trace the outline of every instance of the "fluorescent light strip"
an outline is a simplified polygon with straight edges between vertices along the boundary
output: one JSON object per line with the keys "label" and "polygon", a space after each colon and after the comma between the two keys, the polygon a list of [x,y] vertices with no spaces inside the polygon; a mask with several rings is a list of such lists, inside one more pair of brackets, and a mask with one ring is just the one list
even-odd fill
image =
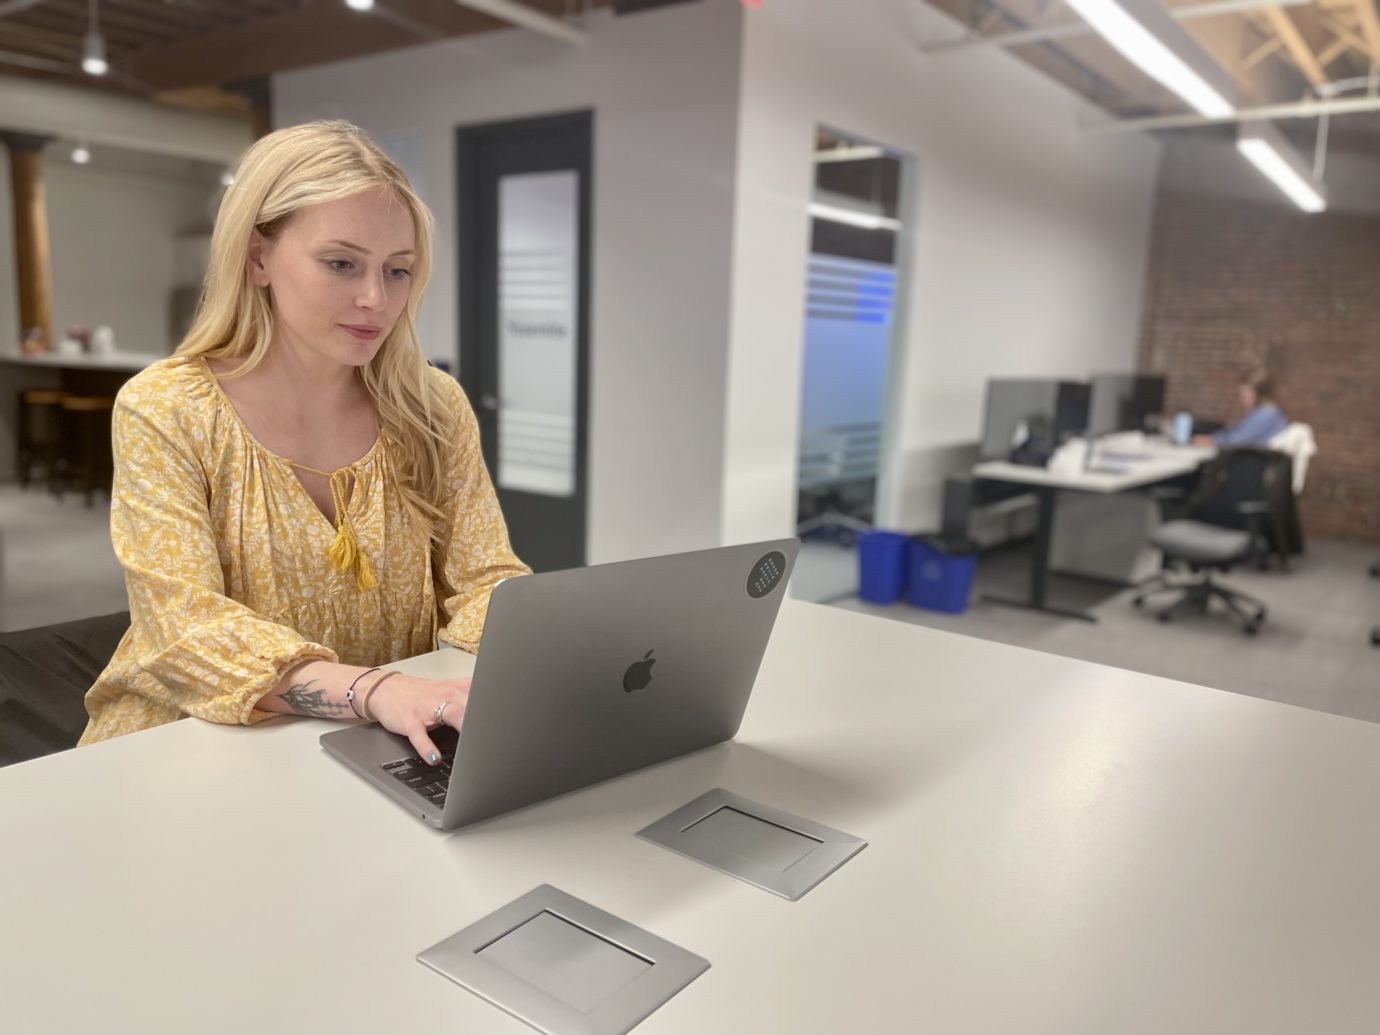
{"label": "fluorescent light strip", "polygon": [[814,157],[815,163],[827,163],[866,160],[884,157],[886,153],[882,147],[867,145],[859,145],[834,148],[816,152]]}
{"label": "fluorescent light strip", "polygon": [[867,229],[882,229],[899,231],[901,224],[899,220],[840,207],[811,202],[809,206],[809,215],[820,219],[842,223]]}
{"label": "fluorescent light strip", "polygon": [[1257,138],[1237,140],[1237,149],[1263,174],[1269,179],[1300,208],[1311,213],[1322,212],[1326,207],[1326,202],[1319,192],[1293,169],[1280,153],[1267,141]]}
{"label": "fluorescent light strip", "polygon": [[1234,111],[1233,104],[1214,89],[1180,57],[1114,0],[1068,0],[1070,6],[1116,49],[1148,75],[1179,96],[1202,115],[1210,117],[1226,117]]}

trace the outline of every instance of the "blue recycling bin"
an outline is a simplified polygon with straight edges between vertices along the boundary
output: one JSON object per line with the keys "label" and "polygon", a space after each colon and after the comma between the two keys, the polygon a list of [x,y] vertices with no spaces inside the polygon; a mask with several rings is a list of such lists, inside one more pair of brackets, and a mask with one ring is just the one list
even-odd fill
{"label": "blue recycling bin", "polygon": [[900,600],[905,593],[909,537],[901,533],[878,531],[860,533],[857,538],[859,568],[860,598],[871,603],[890,604]]}
{"label": "blue recycling bin", "polygon": [[968,541],[948,539],[941,536],[922,536],[911,541],[909,546],[908,599],[913,606],[952,614],[962,613],[967,608],[977,562],[977,547]]}

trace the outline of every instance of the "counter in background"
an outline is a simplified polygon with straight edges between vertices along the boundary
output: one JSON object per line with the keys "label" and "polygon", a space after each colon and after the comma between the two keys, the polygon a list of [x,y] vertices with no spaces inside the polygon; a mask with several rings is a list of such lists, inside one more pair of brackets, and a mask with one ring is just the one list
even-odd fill
{"label": "counter in background", "polygon": [[165,355],[159,353],[122,350],[106,353],[62,353],[51,349],[40,353],[26,354],[11,352],[0,353],[0,480],[13,481],[17,474],[16,447],[19,392],[31,388],[60,388],[75,394],[92,395],[114,395],[129,378]]}
{"label": "counter in background", "polygon": [[26,367],[53,368],[61,370],[136,373],[164,356],[154,353],[119,350],[108,353],[62,353],[51,349],[43,352],[30,354],[10,353],[0,353],[0,364],[12,367]]}

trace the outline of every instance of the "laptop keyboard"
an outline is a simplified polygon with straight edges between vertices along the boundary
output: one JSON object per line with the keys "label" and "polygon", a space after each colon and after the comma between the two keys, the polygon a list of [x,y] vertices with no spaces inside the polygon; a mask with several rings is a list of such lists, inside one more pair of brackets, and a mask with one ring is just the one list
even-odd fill
{"label": "laptop keyboard", "polygon": [[415,755],[382,764],[381,768],[413,791],[440,808],[444,807],[458,736],[453,728],[434,730],[432,737],[442,755],[438,764],[430,765]]}

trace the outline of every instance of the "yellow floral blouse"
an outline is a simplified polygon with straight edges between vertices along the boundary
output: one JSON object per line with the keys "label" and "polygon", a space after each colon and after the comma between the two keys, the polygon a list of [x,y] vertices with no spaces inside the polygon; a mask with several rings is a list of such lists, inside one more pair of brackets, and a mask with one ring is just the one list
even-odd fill
{"label": "yellow floral blouse", "polygon": [[363,590],[354,571],[337,571],[328,555],[338,532],[308,495],[289,461],[270,452],[251,436],[204,360],[175,357],[157,362],[130,380],[118,394],[113,417],[114,478],[111,515],[112,543],[126,575],[132,625],[85,700],[90,719],[82,745],[191,716],[220,723],[253,723],[270,715],[254,706],[293,665],[313,658],[371,667],[433,650],[439,640],[472,652],[478,649],[490,594],[500,580],[531,571],[511,551],[506,528],[481,452],[477,422],[459,385],[443,371],[431,370],[456,416],[460,440],[450,454],[444,484],[455,525],[445,553],[446,574],[455,594],[439,601],[428,546],[404,514],[387,445],[382,438],[349,469],[354,478],[346,515],[378,584]]}

